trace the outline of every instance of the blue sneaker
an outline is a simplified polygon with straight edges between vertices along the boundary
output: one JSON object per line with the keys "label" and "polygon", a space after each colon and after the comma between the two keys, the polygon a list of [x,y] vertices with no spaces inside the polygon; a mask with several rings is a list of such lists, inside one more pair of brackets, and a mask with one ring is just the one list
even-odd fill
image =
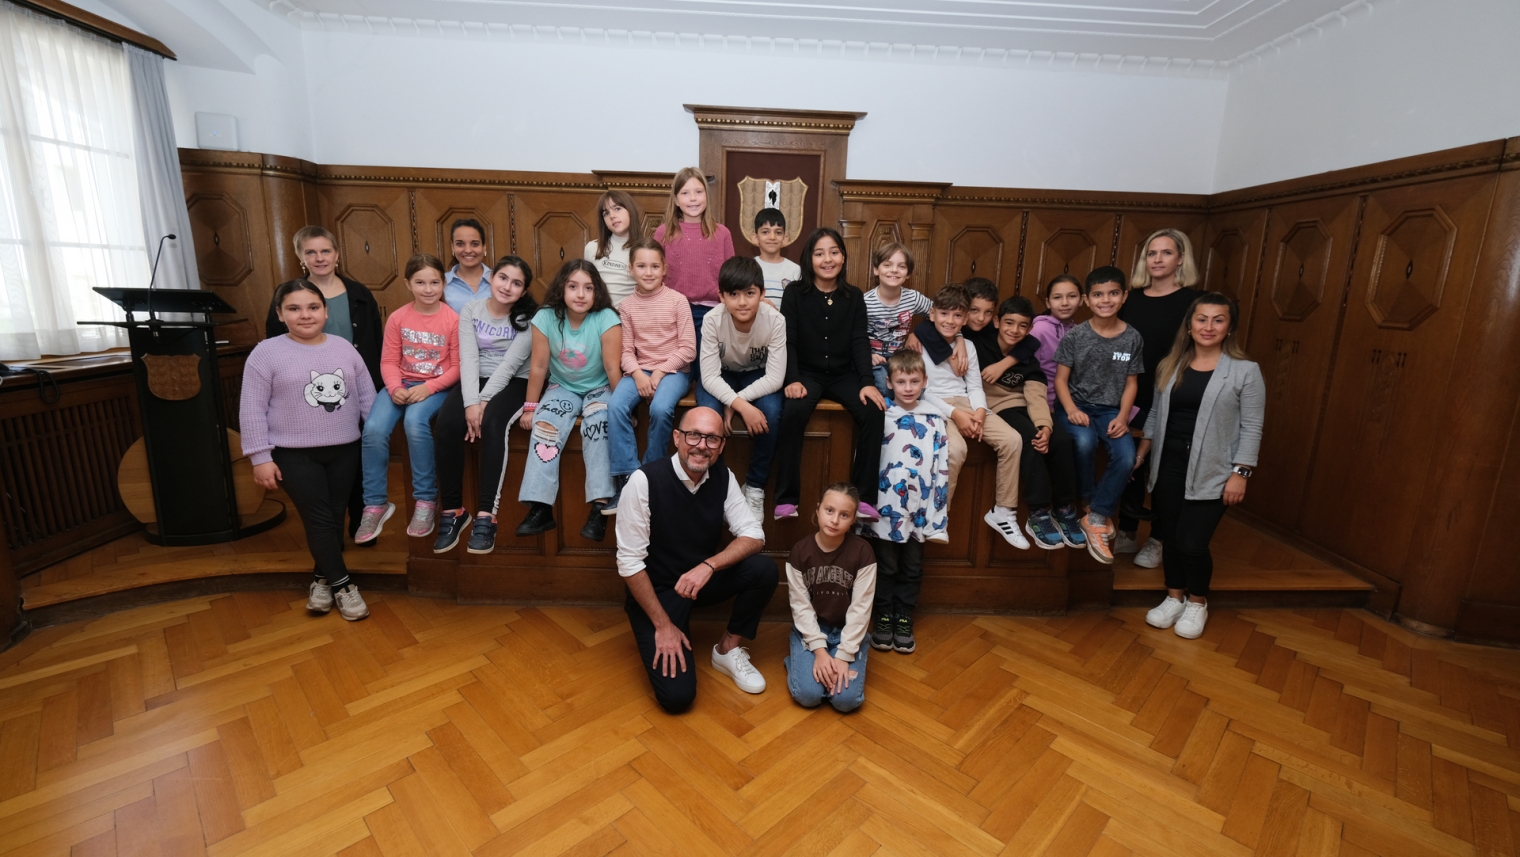
{"label": "blue sneaker", "polygon": [[489,554],[494,551],[498,524],[489,516],[477,516],[474,520],[471,534],[467,546],[467,552],[473,554]]}
{"label": "blue sneaker", "polygon": [[1058,526],[1062,540],[1067,547],[1078,549],[1086,549],[1086,537],[1081,527],[1081,515],[1071,506],[1056,510],[1053,517]]}
{"label": "blue sneaker", "polygon": [[1060,529],[1047,508],[1031,512],[1025,523],[1024,528],[1036,546],[1048,550],[1055,550],[1064,547],[1066,543],[1062,536]]}
{"label": "blue sneaker", "polygon": [[469,517],[468,511],[457,514],[445,512],[439,515],[437,525],[437,534],[433,548],[435,555],[450,552],[457,546]]}

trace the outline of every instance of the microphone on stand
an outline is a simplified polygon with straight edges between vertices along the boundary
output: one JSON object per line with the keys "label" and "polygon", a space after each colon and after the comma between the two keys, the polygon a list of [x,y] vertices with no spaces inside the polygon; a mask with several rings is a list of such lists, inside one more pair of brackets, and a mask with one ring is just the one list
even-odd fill
{"label": "microphone on stand", "polygon": [[152,304],[152,294],[154,290],[156,275],[156,270],[160,260],[165,240],[177,240],[177,236],[173,233],[162,236],[159,242],[150,274],[149,293],[147,304],[147,309],[150,323],[154,323],[158,321],[153,313]]}

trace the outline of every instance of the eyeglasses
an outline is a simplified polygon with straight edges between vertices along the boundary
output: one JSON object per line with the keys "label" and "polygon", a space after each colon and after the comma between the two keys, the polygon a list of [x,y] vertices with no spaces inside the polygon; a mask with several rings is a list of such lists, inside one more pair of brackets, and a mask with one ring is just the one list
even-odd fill
{"label": "eyeglasses", "polygon": [[694,431],[677,430],[682,434],[687,445],[694,447],[704,445],[709,449],[718,449],[723,443],[725,438],[719,435],[712,435]]}

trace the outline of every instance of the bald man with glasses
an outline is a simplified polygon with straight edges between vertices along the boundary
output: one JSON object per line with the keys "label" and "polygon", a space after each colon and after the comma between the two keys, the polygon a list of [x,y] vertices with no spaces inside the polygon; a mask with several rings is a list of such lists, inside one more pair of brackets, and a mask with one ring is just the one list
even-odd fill
{"label": "bald man with glasses", "polygon": [[[675,455],[643,466],[629,477],[620,497],[616,529],[618,570],[628,589],[625,607],[658,704],[669,713],[681,713],[692,705],[696,691],[695,660],[688,657],[690,616],[692,608],[734,600],[726,631],[712,651],[713,668],[730,676],[741,690],[758,695],[767,686],[740,641],[755,638],[762,613],[779,585],[776,562],[759,554],[765,536],[731,471],[708,472],[721,456],[726,440],[724,419],[713,409],[698,407],[687,412],[673,433]],[[717,547],[724,527],[735,537],[720,551]]]}

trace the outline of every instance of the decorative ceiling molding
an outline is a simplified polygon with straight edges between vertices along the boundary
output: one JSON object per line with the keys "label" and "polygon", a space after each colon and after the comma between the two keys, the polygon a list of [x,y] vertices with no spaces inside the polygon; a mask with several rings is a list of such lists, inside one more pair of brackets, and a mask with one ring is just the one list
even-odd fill
{"label": "decorative ceiling molding", "polygon": [[[270,11],[305,29],[354,34],[484,40],[548,44],[732,53],[789,58],[811,58],[960,65],[984,68],[1019,68],[1222,78],[1253,62],[1259,62],[1345,26],[1387,0],[1355,0],[1228,59],[1061,50],[1036,50],[967,45],[925,44],[841,39],[664,31],[350,14],[324,10],[322,6],[339,0],[253,0]],[[1191,32],[1145,33],[1117,32],[1104,21],[1091,22],[1092,29],[1084,29],[1072,20],[1043,29],[1023,28],[1020,36],[1063,42],[1197,44],[1202,54],[1219,38],[1237,37],[1255,21],[1283,9],[1292,0],[1240,0],[1243,19],[1211,35]],[[914,28],[915,34],[948,30],[928,23]],[[817,17],[797,17],[798,24],[813,24]],[[541,7],[554,4],[513,3],[505,5]],[[1248,8],[1259,2],[1265,9],[1252,14]],[[479,3],[484,8],[498,8],[499,4]],[[1181,24],[1169,24],[1173,28],[1190,29]],[[441,8],[456,8],[439,2]]]}

